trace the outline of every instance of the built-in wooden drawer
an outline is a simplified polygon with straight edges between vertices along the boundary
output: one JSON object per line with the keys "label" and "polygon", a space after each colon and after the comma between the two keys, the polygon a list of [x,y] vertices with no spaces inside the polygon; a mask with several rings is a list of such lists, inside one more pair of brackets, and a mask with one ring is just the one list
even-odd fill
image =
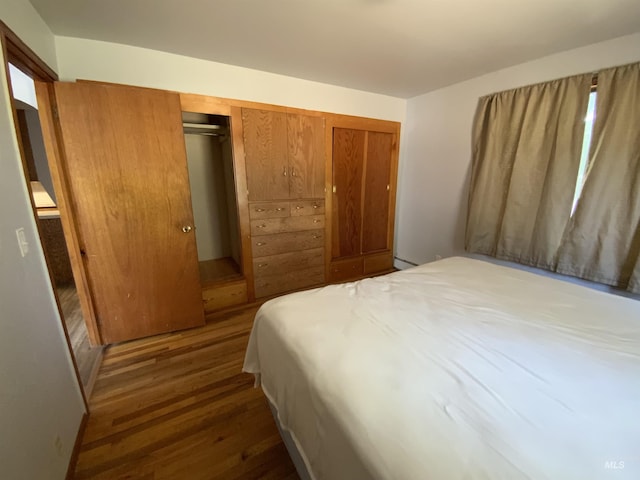
{"label": "built-in wooden drawer", "polygon": [[252,238],[252,256],[255,258],[301,250],[316,248],[324,246],[324,230],[321,229],[317,230],[308,230],[296,232],[291,232],[268,235],[262,235],[258,237]]}
{"label": "built-in wooden drawer", "polygon": [[205,313],[210,313],[225,308],[240,304],[247,303],[248,299],[247,294],[247,284],[245,279],[236,281],[211,285],[206,287],[202,290]]}
{"label": "built-in wooden drawer", "polygon": [[286,273],[292,271],[307,269],[311,267],[324,265],[324,248],[314,248],[316,249],[303,250],[257,258],[253,262],[253,270],[255,278],[270,275]]}
{"label": "built-in wooden drawer", "polygon": [[364,273],[365,275],[378,272],[386,271],[392,269],[393,265],[393,257],[392,253],[386,253],[382,254],[379,254],[367,256],[364,259]]}
{"label": "built-in wooden drawer", "polygon": [[289,202],[286,201],[282,202],[269,202],[249,203],[249,215],[251,220],[258,219],[288,217],[290,214],[290,206]]}
{"label": "built-in wooden drawer", "polygon": [[251,221],[251,235],[256,236],[287,232],[317,229],[324,228],[325,220],[325,215],[313,215],[309,216],[300,216],[281,218],[257,219]]}
{"label": "built-in wooden drawer", "polygon": [[325,214],[324,200],[318,200],[296,200],[290,202],[290,216],[316,215]]}
{"label": "built-in wooden drawer", "polygon": [[349,259],[332,261],[330,265],[329,278],[329,282],[337,282],[344,281],[361,277],[364,271],[363,266],[364,262],[362,257],[358,257]]}
{"label": "built-in wooden drawer", "polygon": [[302,270],[298,270],[281,274],[260,276],[255,278],[255,294],[257,298],[274,295],[281,293],[313,286],[323,284],[325,280],[324,271],[324,266],[318,266]]}

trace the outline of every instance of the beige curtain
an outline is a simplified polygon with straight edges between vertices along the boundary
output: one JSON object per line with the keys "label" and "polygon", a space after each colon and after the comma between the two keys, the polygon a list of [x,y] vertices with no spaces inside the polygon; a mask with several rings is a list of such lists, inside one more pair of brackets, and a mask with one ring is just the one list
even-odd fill
{"label": "beige curtain", "polygon": [[570,215],[580,157],[591,79],[590,73],[495,94],[480,99],[473,128],[473,159],[465,244],[466,250],[548,269],[555,265],[555,257]]}
{"label": "beige curtain", "polygon": [[558,255],[557,271],[628,289],[640,294],[640,63],[604,70],[598,74],[596,113],[590,153],[589,166],[582,193],[572,220],[569,224]]}

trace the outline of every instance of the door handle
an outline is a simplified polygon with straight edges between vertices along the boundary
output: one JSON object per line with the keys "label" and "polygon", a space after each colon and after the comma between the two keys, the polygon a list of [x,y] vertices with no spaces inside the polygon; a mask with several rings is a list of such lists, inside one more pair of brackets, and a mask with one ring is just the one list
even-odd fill
{"label": "door handle", "polygon": [[192,227],[188,225],[182,227],[182,231],[185,233],[189,233],[192,229]]}

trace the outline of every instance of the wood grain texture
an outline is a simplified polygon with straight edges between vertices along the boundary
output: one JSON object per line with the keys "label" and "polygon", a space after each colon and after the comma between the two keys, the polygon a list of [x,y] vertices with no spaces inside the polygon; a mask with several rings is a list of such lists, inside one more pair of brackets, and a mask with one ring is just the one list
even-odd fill
{"label": "wood grain texture", "polygon": [[367,155],[364,188],[362,240],[362,253],[366,253],[388,249],[387,239],[388,240],[390,193],[390,183],[393,135],[389,133],[377,132],[367,132]]}
{"label": "wood grain texture", "polygon": [[323,197],[324,193],[325,160],[324,149],[324,119],[320,117],[314,117],[303,115],[287,114],[287,121],[288,162],[290,171],[290,186],[289,197],[293,199],[313,198]]}
{"label": "wood grain texture", "polygon": [[242,109],[242,115],[248,195],[249,201],[260,201],[284,199],[289,199],[289,172],[287,156],[287,114],[262,110]]}
{"label": "wood grain texture", "polygon": [[320,247],[324,245],[324,229],[317,229],[315,230],[308,230],[293,232],[289,232],[267,235],[257,236],[252,239],[252,249],[254,258],[290,252],[298,250],[302,250]]}
{"label": "wood grain texture", "polygon": [[68,173],[65,167],[65,158],[64,147],[59,140],[60,136],[59,125],[53,120],[54,96],[53,85],[49,83],[35,82],[35,88],[39,109],[38,111],[46,154],[58,205],[63,231],[75,284],[90,343],[95,346],[103,343],[97,323],[95,307],[91,295],[87,273],[82,259],[77,214],[73,202]]}
{"label": "wood grain texture", "polygon": [[207,314],[233,306],[237,305],[246,304],[248,300],[247,291],[247,283],[246,279],[239,280],[210,285],[203,288],[203,297],[205,312]]}
{"label": "wood grain texture", "polygon": [[298,478],[277,430],[266,401],[260,389],[253,388],[253,376],[240,372],[256,307],[221,316],[200,328],[109,346],[90,402],[91,414],[84,436],[75,472],[76,480],[167,479],[211,480],[216,479],[294,479]]}
{"label": "wood grain texture", "polygon": [[335,128],[333,135],[333,185],[335,189],[332,201],[332,258],[339,258],[361,254],[361,227],[362,217],[361,204],[362,198],[365,139],[366,132],[361,130]]}
{"label": "wood grain texture", "polygon": [[284,201],[282,202],[261,202],[251,203],[249,207],[249,215],[250,219],[277,218],[286,217],[290,215],[290,206],[288,201]]}
{"label": "wood grain texture", "polygon": [[252,279],[253,275],[252,269],[251,252],[250,219],[248,209],[248,193],[243,130],[242,112],[241,108],[232,106],[230,109],[230,124],[232,139],[232,151],[234,162],[234,174],[236,186],[237,203],[241,245],[241,256],[242,270],[246,278],[249,280],[247,284],[247,291],[248,301],[252,302],[255,298]]}
{"label": "wood grain texture", "polygon": [[299,270],[289,271],[285,273],[272,275],[259,276],[255,278],[255,283],[256,297],[259,298],[275,295],[295,290],[308,288],[324,284],[325,280],[324,265]]}
{"label": "wood grain texture", "polygon": [[356,256],[358,257],[336,260],[331,262],[330,266],[329,281],[332,282],[340,282],[357,279],[363,276],[364,261],[362,256]]}
{"label": "wood grain texture", "polygon": [[318,199],[316,200],[298,200],[290,202],[290,215],[293,216],[316,215],[325,215],[325,204],[324,199]]}
{"label": "wood grain texture", "polygon": [[60,126],[65,150],[69,183],[77,216],[84,261],[104,343],[110,343],[204,324],[204,317],[194,232],[183,233],[182,227],[193,223],[179,98],[177,94],[157,90],[89,83],[57,83],[55,87]]}
{"label": "wood grain texture", "polygon": [[325,215],[310,215],[308,216],[298,216],[282,218],[260,219],[251,221],[251,232],[252,236],[257,236],[278,233],[291,232],[305,230],[312,230],[324,228],[325,220]]}
{"label": "wood grain texture", "polygon": [[324,264],[324,250],[321,248],[316,248],[305,250],[288,252],[279,254],[255,258],[254,261],[254,274],[257,279],[268,275],[283,274],[294,271],[307,269],[311,267],[320,266]]}

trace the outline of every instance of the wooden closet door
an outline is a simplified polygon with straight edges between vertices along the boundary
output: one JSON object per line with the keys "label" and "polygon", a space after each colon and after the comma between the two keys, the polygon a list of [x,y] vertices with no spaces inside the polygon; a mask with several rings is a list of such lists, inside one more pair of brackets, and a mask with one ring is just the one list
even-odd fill
{"label": "wooden closet door", "polygon": [[389,227],[390,182],[393,141],[393,135],[389,133],[375,132],[367,132],[367,152],[364,191],[362,241],[362,254],[377,251],[389,249],[389,240],[388,235]]}
{"label": "wooden closet door", "polygon": [[242,114],[248,195],[248,201],[289,199],[289,172],[287,154],[287,120],[286,113],[249,109],[243,109]]}
{"label": "wooden closet door", "polygon": [[355,255],[359,255],[361,251],[362,199],[362,185],[365,139],[366,132],[361,130],[334,128],[333,135],[333,181],[334,191],[332,205],[332,257],[337,258]]}
{"label": "wooden closet door", "polygon": [[324,119],[320,117],[314,117],[302,115],[288,114],[287,120],[288,157],[290,172],[290,184],[289,197],[293,199],[310,198],[320,198],[324,196],[325,167],[324,132]]}
{"label": "wooden closet door", "polygon": [[179,98],[177,94],[149,89],[89,83],[59,83],[54,86],[70,193],[77,220],[83,258],[103,342],[111,343],[204,324],[202,296],[199,280],[197,257],[191,205]]}

